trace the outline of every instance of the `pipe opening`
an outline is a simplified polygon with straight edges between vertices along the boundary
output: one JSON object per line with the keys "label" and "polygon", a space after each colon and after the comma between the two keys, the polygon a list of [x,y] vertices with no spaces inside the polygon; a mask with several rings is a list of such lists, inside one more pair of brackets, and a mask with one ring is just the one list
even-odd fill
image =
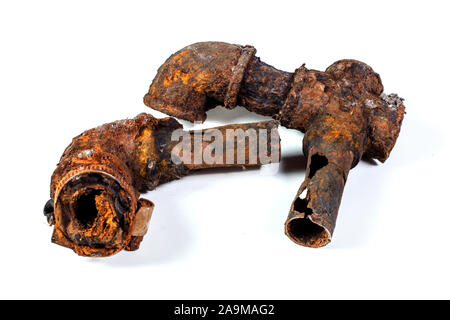
{"label": "pipe opening", "polygon": [[313,214],[312,209],[308,207],[308,200],[298,197],[294,203],[293,210],[301,214],[300,217],[289,220],[286,226],[286,234],[296,243],[304,246],[313,247],[320,247],[326,245],[330,240],[329,234],[325,228],[312,221],[309,216]]}
{"label": "pipe opening", "polygon": [[98,211],[95,198],[100,195],[100,191],[91,189],[79,196],[75,204],[74,210],[76,218],[80,224],[84,227],[88,227],[92,225],[98,215]]}
{"label": "pipe opening", "polygon": [[312,247],[320,247],[326,245],[330,240],[329,234],[326,229],[310,220],[307,216],[306,218],[297,218],[289,221],[287,227],[287,233],[290,238],[295,242],[301,245]]}
{"label": "pipe opening", "polygon": [[309,174],[308,176],[310,180],[314,175],[315,175],[317,171],[328,165],[328,159],[324,156],[318,154],[314,154],[311,158],[311,162],[309,168]]}

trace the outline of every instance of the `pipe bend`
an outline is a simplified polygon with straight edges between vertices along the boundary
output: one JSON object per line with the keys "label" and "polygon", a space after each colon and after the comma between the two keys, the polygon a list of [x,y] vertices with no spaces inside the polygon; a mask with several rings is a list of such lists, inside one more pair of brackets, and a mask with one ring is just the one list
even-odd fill
{"label": "pipe bend", "polygon": [[[148,114],[140,114],[136,118],[117,121],[88,130],[73,139],[71,144],[65,150],[52,176],[50,198],[43,209],[50,225],[54,225],[52,242],[69,248],[83,256],[110,256],[122,250],[137,250],[146,232],[154,206],[151,201],[139,198],[140,194],[153,189],[159,184],[178,179],[192,171],[209,168],[258,166],[266,163],[279,162],[279,141],[276,121],[269,121],[231,125],[195,131],[183,131],[181,125],[173,118],[157,119]],[[236,136],[232,135],[232,152],[224,154],[225,162],[218,155],[225,147],[218,144],[230,133],[238,132]],[[185,141],[189,145],[182,149],[182,155],[187,161],[178,162],[173,160],[179,156],[174,152],[180,144],[184,146]],[[179,134],[184,138],[181,142],[174,139]],[[246,138],[249,133],[254,133],[255,139]],[[267,153],[263,155],[260,151],[265,145]],[[234,148],[234,142],[242,148]],[[205,154],[210,155],[205,161]],[[243,162],[235,161],[242,158]]]}
{"label": "pipe bend", "polygon": [[[87,256],[110,256],[124,249],[133,250],[137,249],[142,238],[142,232],[136,235],[136,228],[143,230],[142,221],[150,218],[151,214],[142,208],[153,208],[151,202],[139,198],[140,193],[153,188],[163,180],[176,177],[174,172],[183,171],[183,167],[170,164],[162,156],[169,151],[158,149],[162,144],[167,145],[166,130],[172,131],[182,127],[173,118],[157,119],[147,114],[141,114],[134,118],[109,123],[87,131],[76,137],[64,152],[51,178],[52,220],[55,226],[52,239],[54,243],[70,248],[80,255]],[[141,221],[140,226],[135,225],[136,220]],[[154,164],[154,169],[150,168],[148,164]]]}
{"label": "pipe bend", "polygon": [[147,93],[144,97],[144,103],[151,108],[158,110],[172,116],[191,121],[199,121],[203,122],[206,118],[206,111],[224,102],[233,76],[233,69],[237,64],[246,47],[222,42],[200,42],[185,47],[169,57],[159,69]]}

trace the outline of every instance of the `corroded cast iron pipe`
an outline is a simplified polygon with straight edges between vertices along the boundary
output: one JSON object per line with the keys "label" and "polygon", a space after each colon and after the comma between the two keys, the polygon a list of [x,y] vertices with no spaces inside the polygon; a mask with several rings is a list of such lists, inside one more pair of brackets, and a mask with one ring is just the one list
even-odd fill
{"label": "corroded cast iron pipe", "polygon": [[[52,242],[72,249],[78,254],[84,256],[110,256],[124,249],[137,250],[147,230],[154,205],[151,201],[139,198],[140,194],[153,189],[158,185],[181,177],[194,170],[214,167],[237,166],[252,166],[264,164],[259,157],[253,163],[248,156],[243,163],[217,163],[173,161],[174,157],[173,150],[179,144],[172,139],[172,133],[182,127],[174,118],[157,119],[148,114],[140,114],[136,118],[113,122],[87,131],[76,137],[64,152],[51,179],[51,199],[47,202],[44,211],[50,224],[54,226]],[[252,129],[257,132],[264,130],[277,132],[277,124],[274,120],[256,123],[224,126],[200,131],[201,135],[206,135],[214,129],[222,133],[229,129]],[[202,155],[208,143],[201,142],[199,150],[189,149],[175,154],[175,158],[180,157],[193,160],[198,152]],[[266,145],[267,156],[274,150],[279,153],[279,140],[262,140]],[[242,143],[246,154],[250,154],[259,145],[251,144],[244,136]],[[278,162],[279,159],[265,158],[266,163],[273,161]],[[194,139],[194,132],[188,131],[188,136]],[[243,151],[235,149],[235,153]]]}
{"label": "corroded cast iron pipe", "polygon": [[143,102],[152,108],[182,119],[204,121],[206,117],[206,111],[220,104],[231,109],[240,104],[251,111],[278,119],[284,126],[304,131],[303,151],[308,160],[306,178],[293,201],[285,227],[286,234],[296,243],[307,246],[316,247],[325,245],[331,240],[345,183],[350,169],[357,165],[363,155],[385,162],[398,137],[405,110],[402,100],[395,95],[385,95],[380,77],[367,64],[354,60],[343,60],[335,62],[324,72],[308,69],[303,65],[293,73],[281,71],[261,61],[255,54],[256,50],[252,47],[218,42],[204,42],[187,46],[171,56],[159,69]]}

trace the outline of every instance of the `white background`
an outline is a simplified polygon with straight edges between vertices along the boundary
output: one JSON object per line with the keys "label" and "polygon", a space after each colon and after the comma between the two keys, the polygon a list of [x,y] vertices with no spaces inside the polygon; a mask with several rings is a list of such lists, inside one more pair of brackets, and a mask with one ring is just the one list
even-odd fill
{"label": "white background", "polygon": [[[450,263],[448,235],[450,231],[449,186],[449,57],[450,8],[447,1],[375,1],[310,1],[306,2],[182,1],[2,1],[0,5],[1,206],[0,235],[0,298],[149,298],[153,299],[278,298],[450,298]],[[283,157],[279,172],[274,175],[269,169],[197,174],[159,187],[145,196],[157,204],[149,231],[139,251],[120,253],[110,258],[84,258],[50,242],[52,228],[47,226],[41,210],[49,196],[50,177],[64,149],[76,135],[89,128],[118,119],[131,118],[142,112],[164,116],[145,107],[142,100],[158,68],[170,54],[191,43],[212,40],[254,45],[261,60],[289,72],[306,62],[306,67],[323,70],[339,58],[355,58],[370,64],[381,76],[387,93],[395,92],[406,99],[407,112],[397,144],[386,164],[360,163],[349,175],[333,240],[326,248],[314,249],[297,246],[284,235],[283,226],[292,200],[305,175],[301,147],[302,133],[281,129]],[[229,111],[219,108],[209,112],[206,126],[265,119],[240,109]]]}

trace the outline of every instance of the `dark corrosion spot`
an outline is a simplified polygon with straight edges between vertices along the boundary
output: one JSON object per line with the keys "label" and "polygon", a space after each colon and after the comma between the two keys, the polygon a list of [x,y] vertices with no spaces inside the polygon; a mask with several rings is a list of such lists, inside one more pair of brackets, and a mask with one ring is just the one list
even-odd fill
{"label": "dark corrosion spot", "polygon": [[115,200],[115,212],[119,222],[120,227],[125,231],[128,231],[128,225],[125,224],[125,215],[129,208],[128,204],[126,200],[120,196],[117,196]]}
{"label": "dark corrosion spot", "polygon": [[326,81],[327,79],[328,78],[324,75],[320,73],[316,73],[315,76],[318,81]]}
{"label": "dark corrosion spot", "polygon": [[75,216],[79,223],[84,227],[91,226],[94,221],[98,215],[98,211],[96,206],[95,197],[99,195],[101,191],[95,190],[90,190],[80,195],[74,207],[75,211]]}
{"label": "dark corrosion spot", "polygon": [[124,215],[128,208],[128,206],[126,200],[119,196],[115,199],[115,204],[116,214],[121,217],[122,216]]}
{"label": "dark corrosion spot", "polygon": [[314,154],[313,156],[312,154],[311,161],[309,171],[309,176],[307,176],[311,179],[316,173],[319,170],[327,165],[328,165],[328,159],[324,156],[318,154]]}
{"label": "dark corrosion spot", "polygon": [[353,62],[350,68],[350,72],[351,70],[352,75],[354,75],[358,73],[361,74],[365,74],[363,73],[367,72],[367,69],[363,64],[354,62],[354,64]]}

